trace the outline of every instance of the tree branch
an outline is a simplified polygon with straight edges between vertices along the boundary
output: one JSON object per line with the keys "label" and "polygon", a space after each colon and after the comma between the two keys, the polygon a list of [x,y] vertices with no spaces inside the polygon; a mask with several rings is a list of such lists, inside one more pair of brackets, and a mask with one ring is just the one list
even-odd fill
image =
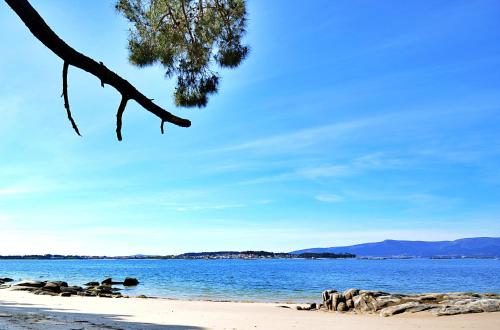
{"label": "tree branch", "polygon": [[163,109],[137,90],[134,86],[114,72],[108,69],[105,65],[101,64],[72,48],[56,35],[27,0],[4,0],[21,19],[35,37],[65,62],[65,64],[77,67],[97,77],[101,82],[114,87],[124,98],[136,101],[140,105],[146,110],[158,116],[162,121],[169,122],[175,125],[183,127],[188,127],[192,124],[189,120],[178,117]]}
{"label": "tree branch", "polygon": [[62,83],[63,87],[64,107],[66,108],[68,118],[73,128],[78,135],[81,136],[81,135],[77,126],[72,116],[70,109],[69,101],[68,96],[68,88],[67,79],[69,63],[65,62],[64,61],[62,77],[63,77]]}
{"label": "tree branch", "polygon": [[125,110],[126,105],[128,101],[128,99],[124,96],[123,95],[117,111],[117,120],[116,129],[117,139],[120,141],[122,141],[121,129],[122,127],[122,117]]}

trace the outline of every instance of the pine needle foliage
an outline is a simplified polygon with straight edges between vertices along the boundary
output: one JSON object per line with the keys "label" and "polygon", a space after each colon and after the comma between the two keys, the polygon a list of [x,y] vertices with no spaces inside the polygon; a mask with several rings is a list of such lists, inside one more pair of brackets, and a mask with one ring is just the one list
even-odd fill
{"label": "pine needle foliage", "polygon": [[245,0],[117,0],[116,9],[121,13],[132,23],[129,39],[129,60],[134,64],[141,67],[160,63],[165,68],[167,77],[177,76],[177,84],[174,94],[176,105],[188,107],[203,107],[207,105],[209,95],[217,92],[219,83],[219,73],[215,71],[217,67],[226,68],[235,68],[245,59],[250,49],[242,43],[242,39],[245,34],[247,16]]}

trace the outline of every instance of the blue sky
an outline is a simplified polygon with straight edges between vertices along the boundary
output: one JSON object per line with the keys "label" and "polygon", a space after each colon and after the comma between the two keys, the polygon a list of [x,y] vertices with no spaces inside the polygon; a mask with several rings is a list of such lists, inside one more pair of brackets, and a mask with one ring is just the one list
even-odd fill
{"label": "blue sky", "polygon": [[123,142],[115,139],[115,113],[121,96],[111,87],[101,88],[98,79],[72,67],[69,73],[69,98],[83,138],[76,136],[68,123],[60,94],[62,62],[33,37],[5,3],[0,1],[0,169],[0,253],[67,253],[116,255],[138,253],[165,254],[191,251],[260,249],[282,251],[311,247],[352,244],[389,238],[435,240],[477,236],[500,236],[500,4],[496,1],[330,1],[250,0],[247,42],[251,47],[250,57],[235,71],[222,71],[221,90],[203,110],[175,108],[172,101],[173,82],[165,79],[161,67],[137,68],[127,63],[127,23],[113,10],[113,1],[31,0],[50,26],[74,48],[104,63],[172,112],[192,120],[191,129],[167,126],[165,135],[160,135],[158,119],[131,102],[124,115]]}

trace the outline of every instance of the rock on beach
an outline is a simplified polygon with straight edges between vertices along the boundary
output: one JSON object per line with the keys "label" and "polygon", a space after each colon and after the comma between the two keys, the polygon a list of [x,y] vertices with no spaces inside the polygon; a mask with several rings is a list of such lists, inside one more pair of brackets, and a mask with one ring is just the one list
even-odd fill
{"label": "rock on beach", "polygon": [[430,312],[437,316],[489,312],[500,312],[500,295],[496,294],[462,293],[464,292],[452,293],[403,294],[392,294],[380,291],[373,291],[353,289],[348,289],[342,292],[335,290],[327,290],[323,291],[322,296],[323,302],[320,304],[318,309],[337,312],[368,313],[377,313],[381,316],[385,317],[403,313],[416,313],[426,311]]}

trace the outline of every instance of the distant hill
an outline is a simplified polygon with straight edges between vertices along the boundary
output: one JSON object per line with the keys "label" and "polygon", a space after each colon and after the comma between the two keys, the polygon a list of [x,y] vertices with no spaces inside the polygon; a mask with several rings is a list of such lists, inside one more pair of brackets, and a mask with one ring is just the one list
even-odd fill
{"label": "distant hill", "polygon": [[311,248],[291,252],[292,254],[311,253],[351,253],[361,257],[380,257],[403,256],[426,257],[449,256],[484,257],[500,257],[500,237],[478,237],[476,238],[465,238],[452,241],[415,241],[393,240],[385,240],[381,242],[360,244],[348,246],[321,248]]}

